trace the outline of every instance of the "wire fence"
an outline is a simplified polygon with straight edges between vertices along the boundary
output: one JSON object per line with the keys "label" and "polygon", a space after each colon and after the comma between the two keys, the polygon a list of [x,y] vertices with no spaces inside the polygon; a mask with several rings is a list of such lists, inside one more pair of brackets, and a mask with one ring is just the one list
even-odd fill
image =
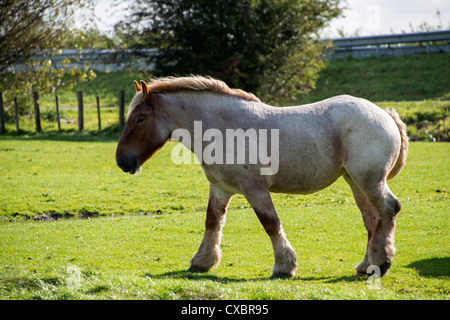
{"label": "wire fence", "polygon": [[[78,126],[78,132],[82,133],[85,128],[85,117],[84,94],[82,90],[76,91],[77,97],[77,119],[76,123]],[[33,114],[35,131],[39,133],[43,131],[41,116],[41,108],[39,102],[39,93],[34,91],[32,95],[33,101]],[[119,105],[117,117],[119,128],[120,131],[125,126],[125,118],[124,114],[125,110],[125,94],[123,89],[118,92],[119,100]],[[6,127],[7,119],[4,105],[3,94],[4,93],[0,92],[0,134],[6,133]],[[17,133],[21,133],[20,121],[19,103],[17,97],[14,97],[13,102],[14,116],[15,128]],[[54,120],[56,121],[58,132],[62,132],[61,122],[67,122],[67,120],[61,117],[58,95],[55,95],[55,106],[56,116]],[[98,126],[98,131],[102,131],[102,120],[100,102],[99,96],[96,96],[96,115]],[[74,123],[76,121],[70,121]]]}

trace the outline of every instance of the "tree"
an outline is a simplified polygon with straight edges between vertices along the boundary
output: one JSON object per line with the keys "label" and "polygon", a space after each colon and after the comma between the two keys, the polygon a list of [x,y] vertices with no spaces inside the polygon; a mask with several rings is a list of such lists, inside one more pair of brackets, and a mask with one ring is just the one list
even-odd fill
{"label": "tree", "polygon": [[74,11],[78,8],[82,8],[91,4],[91,0],[0,0],[0,46],[2,49],[0,53],[0,73],[9,67],[18,62],[27,60],[39,51],[45,50],[54,49],[67,33],[73,22]]}
{"label": "tree", "polygon": [[86,49],[117,49],[120,47],[119,40],[102,33],[100,31],[96,26],[86,27],[84,30],[77,29],[73,29],[71,33],[67,36],[62,44],[63,48],[71,49],[83,47],[81,48]]}
{"label": "tree", "polygon": [[266,101],[274,101],[291,100],[314,87],[318,72],[324,65],[324,54],[327,44],[319,40],[317,32],[333,18],[340,15],[339,0],[229,0],[225,1],[193,0],[133,0],[130,4],[131,15],[115,28],[129,34],[128,39],[137,39],[130,44],[134,47],[157,47],[160,53],[155,57],[155,75],[207,74],[222,79],[230,85],[254,92]]}
{"label": "tree", "polygon": [[[20,93],[19,99],[29,100],[32,91],[39,91],[43,93],[54,92],[56,88],[74,84],[78,81],[91,79],[95,74],[87,69],[74,68],[67,59],[60,68],[53,68],[51,59],[41,60],[35,56],[42,55],[50,57],[58,54],[59,46],[70,31],[73,24],[74,11],[80,8],[92,8],[92,0],[0,0],[0,91],[3,91],[6,104]],[[21,103],[23,113],[24,104]]]}

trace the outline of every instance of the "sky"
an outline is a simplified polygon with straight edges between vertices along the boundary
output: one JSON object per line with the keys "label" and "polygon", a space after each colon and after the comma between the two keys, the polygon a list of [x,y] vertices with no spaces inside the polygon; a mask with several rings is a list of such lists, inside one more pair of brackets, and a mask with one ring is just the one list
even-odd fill
{"label": "sky", "polygon": [[[329,26],[323,33],[323,37],[337,37],[337,29],[343,29],[345,35],[353,36],[356,32],[361,36],[379,35],[408,32],[412,32],[410,24],[414,27],[414,31],[417,31],[417,27],[425,22],[434,27],[442,23],[443,29],[448,29],[450,20],[450,0],[372,0],[368,1],[364,0],[346,0],[341,4],[346,7],[342,16],[332,21]],[[438,9],[440,13],[440,20],[437,14]]]}
{"label": "sky", "polygon": [[[442,24],[444,29],[448,29],[450,21],[450,0],[342,0],[341,6],[346,8],[343,12],[342,16],[331,21],[330,26],[324,29],[321,35],[324,38],[332,38],[339,37],[338,29],[342,30],[346,36],[354,36],[356,33],[361,36],[377,35],[408,32],[412,32],[410,25],[413,25],[415,32],[418,26],[425,22],[432,26],[436,26]],[[126,4],[116,0],[102,0],[97,3],[95,9],[97,25],[100,30],[106,33],[111,30],[114,23],[120,20],[126,11]],[[115,2],[121,3],[118,8],[111,5]],[[440,13],[440,20],[437,14],[438,9]]]}

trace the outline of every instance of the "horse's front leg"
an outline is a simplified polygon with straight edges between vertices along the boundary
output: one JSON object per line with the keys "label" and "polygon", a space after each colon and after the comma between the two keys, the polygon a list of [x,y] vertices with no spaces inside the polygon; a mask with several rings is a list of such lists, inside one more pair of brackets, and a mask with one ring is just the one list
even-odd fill
{"label": "horse's front leg", "polygon": [[296,254],[286,237],[279,218],[274,207],[269,191],[264,187],[253,186],[244,191],[244,195],[254,210],[257,216],[271,240],[273,246],[275,262],[272,273],[272,277],[293,277],[298,266]]}
{"label": "horse's front leg", "polygon": [[225,214],[232,196],[232,195],[210,184],[210,189],[209,200],[205,224],[205,230],[203,239],[198,251],[191,261],[189,271],[196,272],[206,272],[220,263],[221,255],[220,245],[222,229],[225,223]]}

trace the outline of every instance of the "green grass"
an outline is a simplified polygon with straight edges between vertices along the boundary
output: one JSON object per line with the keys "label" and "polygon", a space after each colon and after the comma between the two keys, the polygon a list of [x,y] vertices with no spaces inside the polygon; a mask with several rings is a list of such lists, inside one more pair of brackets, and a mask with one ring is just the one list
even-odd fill
{"label": "green grass", "polygon": [[[322,70],[318,81],[314,90],[302,98],[300,102],[305,103],[313,102],[341,94],[349,94],[367,99],[384,108],[388,107],[396,109],[408,127],[408,134],[414,140],[424,140],[435,139],[439,141],[450,141],[450,54],[433,54],[431,55],[414,55],[394,57],[372,57],[361,59],[338,59],[329,61],[326,69]],[[298,100],[292,103],[297,104]]]}
{"label": "green grass", "polygon": [[338,59],[329,61],[326,69],[322,70],[315,89],[309,95],[304,97],[304,101],[310,102],[345,93],[366,98],[372,101],[412,101],[435,100],[450,100],[450,54],[424,54],[393,57],[372,57],[361,59]]}
{"label": "green grass", "polygon": [[[208,194],[208,184],[199,165],[173,165],[170,159],[172,144],[168,144],[145,166],[140,174],[134,176],[122,173],[114,164],[115,141],[96,136],[82,136],[85,141],[59,141],[51,134],[51,140],[40,135],[29,137],[0,137],[0,214],[3,220],[0,224],[0,299],[448,299],[450,285],[449,218],[449,144],[411,142],[410,153],[405,170],[389,185],[404,204],[397,220],[396,246],[398,251],[389,274],[381,279],[381,290],[369,289],[364,280],[352,278],[353,268],[363,257],[366,240],[366,232],[349,188],[342,179],[327,189],[309,196],[274,194],[273,199],[289,240],[298,254],[299,270],[294,280],[269,280],[274,257],[270,241],[249,205],[242,196],[233,197],[227,217],[222,245],[223,255],[221,264],[205,275],[185,272],[202,239]],[[100,218],[75,218],[46,221],[23,220],[27,216],[76,216],[99,214]],[[62,136],[69,140],[73,136]]]}
{"label": "green grass", "polygon": [[[84,132],[91,134],[109,135],[118,133],[119,107],[119,91],[123,89],[126,107],[134,95],[135,91],[133,83],[134,80],[147,79],[151,76],[145,73],[135,73],[127,71],[126,72],[98,73],[96,78],[90,82],[84,82],[79,84],[71,90],[61,90],[58,95],[61,123],[61,129],[63,133],[78,133],[78,113],[77,90],[83,90],[84,117]],[[55,97],[54,93],[46,95],[41,95],[39,99],[41,118],[41,125],[44,133],[53,133],[58,134]],[[30,112],[25,113],[19,117],[19,127],[22,134],[31,134],[35,132],[35,123],[33,109],[30,104],[29,108]],[[13,135],[17,134],[14,116],[14,112],[12,106],[6,106],[7,114],[6,130],[9,134]],[[102,130],[98,133],[98,121],[96,96],[99,96],[100,106],[101,126]]]}

